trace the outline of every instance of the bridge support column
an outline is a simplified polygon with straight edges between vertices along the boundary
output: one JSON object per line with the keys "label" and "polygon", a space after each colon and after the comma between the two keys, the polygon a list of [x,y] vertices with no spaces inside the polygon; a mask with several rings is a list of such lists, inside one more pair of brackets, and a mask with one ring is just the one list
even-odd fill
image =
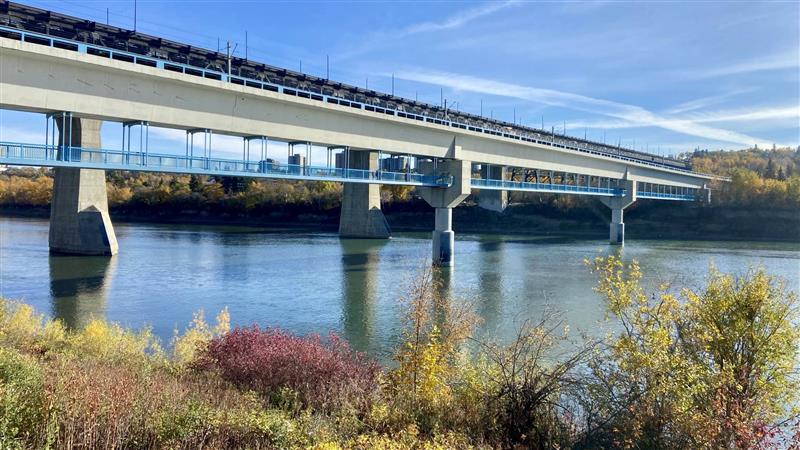
{"label": "bridge support column", "polygon": [[[383,239],[390,238],[391,232],[380,205],[380,184],[345,183],[343,189],[339,229],[340,237],[353,238],[372,238]],[[345,167],[352,169],[361,169],[373,172],[378,169],[378,154],[370,151],[356,151],[346,150],[347,154]]]}
{"label": "bridge support column", "polygon": [[620,197],[602,197],[601,201],[611,209],[611,219],[609,231],[609,243],[613,245],[624,245],[624,227],[623,213],[624,209],[632,204],[636,201],[636,182],[631,180],[622,180],[622,188],[625,192],[624,196]]}
{"label": "bridge support column", "polygon": [[449,267],[454,265],[454,232],[452,229],[452,208],[437,208],[435,210],[435,226],[432,235],[432,256],[434,264],[441,266]]}
{"label": "bridge support column", "polygon": [[616,208],[611,210],[612,213],[610,226],[609,239],[610,244],[615,245],[624,245],[624,233],[623,208]]}
{"label": "bridge support column", "polygon": [[[115,255],[118,250],[118,244],[108,212],[108,206],[104,170],[67,168],[55,168],[55,172],[50,216],[49,243],[50,252],[83,255]],[[65,120],[57,119],[56,123],[59,131],[60,153],[64,153],[64,146],[94,148],[100,148],[100,129],[103,121],[70,117]],[[71,160],[81,158],[79,154],[73,151],[68,155]]]}
{"label": "bridge support column", "polygon": [[[506,208],[508,204],[508,191],[502,190],[481,190],[478,195],[478,206],[484,209],[499,212],[503,212]],[[489,180],[507,180],[507,168],[504,166],[491,165],[487,164],[481,164],[481,178]]]}
{"label": "bridge support column", "polygon": [[[453,184],[448,187],[436,188],[430,187],[420,188],[419,191],[423,199],[435,208],[435,226],[432,235],[432,263],[437,266],[450,267],[454,266],[454,235],[452,228],[452,209],[464,200],[470,193],[471,162],[452,159],[439,160],[435,170],[436,174],[453,175]],[[448,153],[455,154],[454,150]]]}

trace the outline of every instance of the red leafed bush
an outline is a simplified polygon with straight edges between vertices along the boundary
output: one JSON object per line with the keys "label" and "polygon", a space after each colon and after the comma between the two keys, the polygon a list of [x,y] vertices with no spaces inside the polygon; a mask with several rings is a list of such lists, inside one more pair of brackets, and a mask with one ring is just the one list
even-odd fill
{"label": "red leafed bush", "polygon": [[341,408],[346,403],[361,410],[368,405],[372,396],[377,390],[380,367],[377,363],[367,360],[363,354],[352,350],[347,343],[332,333],[326,343],[317,335],[298,337],[277,329],[261,329],[255,325],[249,328],[238,328],[211,341],[207,350],[208,362],[218,369],[224,378],[241,387],[254,390],[267,396],[278,393],[284,388],[292,389],[304,405],[319,409]]}

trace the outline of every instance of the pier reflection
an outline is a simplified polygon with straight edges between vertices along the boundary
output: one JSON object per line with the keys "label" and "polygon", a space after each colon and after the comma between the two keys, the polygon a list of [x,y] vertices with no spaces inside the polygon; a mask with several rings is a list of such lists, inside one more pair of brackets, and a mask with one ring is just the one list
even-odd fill
{"label": "pier reflection", "polygon": [[116,271],[117,258],[101,256],[80,256],[50,255],[48,260],[50,280],[50,290],[52,301],[52,314],[53,318],[61,319],[68,328],[80,328],[84,326],[93,318],[105,318],[106,302],[111,279]]}
{"label": "pier reflection", "polygon": [[479,262],[478,287],[478,298],[476,306],[476,312],[483,321],[482,328],[493,333],[499,324],[498,317],[501,312],[501,306],[503,298],[502,259],[504,247],[503,241],[493,236],[480,236],[479,246],[481,257]]}
{"label": "pier reflection", "polygon": [[342,267],[342,327],[344,336],[353,348],[359,351],[367,351],[380,345],[375,340],[375,331],[376,315],[375,306],[378,300],[378,290],[379,282],[378,277],[379,255],[381,248],[388,242],[384,240],[340,239]]}

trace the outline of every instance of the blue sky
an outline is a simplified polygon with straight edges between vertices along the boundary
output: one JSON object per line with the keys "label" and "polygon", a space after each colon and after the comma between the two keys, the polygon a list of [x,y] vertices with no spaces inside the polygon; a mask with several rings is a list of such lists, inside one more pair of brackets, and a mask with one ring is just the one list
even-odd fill
{"label": "blue sky", "polygon": [[[393,73],[396,94],[438,104],[442,95],[458,109],[484,115],[550,128],[577,135],[668,155],[696,148],[735,149],[750,146],[797,146],[800,142],[800,12],[799,2],[534,2],[512,1],[484,2],[271,2],[249,1],[137,1],[137,30],[212,49],[229,39],[238,44],[236,55],[244,56],[245,30],[248,36],[247,54],[252,59],[294,69],[324,76],[326,56],[330,56],[331,78],[389,92]],[[133,0],[117,1],[27,1],[31,5],[104,22],[108,9],[110,24],[133,29]],[[44,119],[3,111],[0,124],[2,140],[43,141]],[[183,147],[183,133],[171,130],[152,130],[156,145]],[[104,125],[104,148],[120,144],[118,126]],[[240,151],[240,141],[222,139],[223,151]]]}

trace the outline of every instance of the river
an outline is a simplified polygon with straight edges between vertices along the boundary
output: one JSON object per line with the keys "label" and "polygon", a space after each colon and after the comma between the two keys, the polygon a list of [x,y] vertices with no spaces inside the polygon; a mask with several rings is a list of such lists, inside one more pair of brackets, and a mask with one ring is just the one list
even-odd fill
{"label": "river", "polygon": [[[208,318],[227,306],[234,325],[278,326],[296,333],[340,333],[356,348],[384,361],[399,337],[401,311],[397,301],[430,257],[428,233],[397,233],[390,241],[340,240],[336,234],[243,227],[168,225],[115,223],[121,253],[112,258],[57,256],[49,255],[47,243],[48,224],[47,220],[0,217],[0,297],[22,300],[49,316],[61,318],[70,326],[81,326],[91,317],[105,318],[136,329],[147,325],[167,344],[176,328],[186,327],[195,311],[204,310]],[[538,319],[546,308],[557,309],[571,329],[597,334],[602,328],[603,308],[599,297],[592,290],[595,280],[584,265],[584,259],[619,250],[600,240],[509,235],[457,234],[455,269],[438,276],[454,301],[470,301],[483,321],[478,333],[503,339],[511,336],[521,321]],[[800,293],[800,243],[628,240],[621,251],[625,260],[638,259],[646,276],[645,285],[653,287],[663,280],[684,287],[702,287],[710,264],[723,271],[740,274],[759,265],[785,280],[790,288]]]}

